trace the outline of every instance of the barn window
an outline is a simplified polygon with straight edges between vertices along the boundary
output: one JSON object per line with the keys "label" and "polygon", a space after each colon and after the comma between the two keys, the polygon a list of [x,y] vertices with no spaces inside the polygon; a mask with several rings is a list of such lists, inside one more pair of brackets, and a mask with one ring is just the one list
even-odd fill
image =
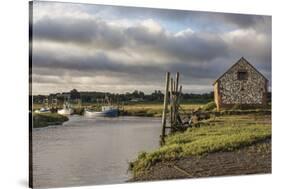
{"label": "barn window", "polygon": [[237,78],[238,76],[238,80],[247,80],[247,72],[245,71],[238,71]]}

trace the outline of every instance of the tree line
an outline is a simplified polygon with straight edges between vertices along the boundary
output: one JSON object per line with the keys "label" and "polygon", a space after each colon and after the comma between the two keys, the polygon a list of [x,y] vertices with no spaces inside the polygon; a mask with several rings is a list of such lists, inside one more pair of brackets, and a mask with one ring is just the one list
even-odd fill
{"label": "tree line", "polygon": [[[131,92],[127,92],[123,94],[117,93],[102,92],[90,91],[85,91],[79,92],[78,90],[74,89],[69,92],[57,93],[55,93],[47,95],[34,95],[33,98],[33,103],[42,103],[56,99],[60,101],[74,101],[79,99],[82,103],[96,103],[100,101],[105,99],[109,99],[114,102],[163,102],[164,96],[164,95],[160,90],[156,90],[150,94],[146,94],[142,91],[140,91],[136,90]],[[209,92],[211,93],[196,94],[192,93],[186,93],[182,94],[181,99],[184,102],[200,102],[204,103],[213,100],[213,92]]]}

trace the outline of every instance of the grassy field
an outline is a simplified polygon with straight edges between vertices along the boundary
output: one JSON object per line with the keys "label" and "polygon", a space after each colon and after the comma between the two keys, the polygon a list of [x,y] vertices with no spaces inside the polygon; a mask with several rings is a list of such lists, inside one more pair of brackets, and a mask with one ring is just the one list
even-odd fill
{"label": "grassy field", "polygon": [[61,124],[66,121],[68,121],[68,117],[55,113],[43,113],[41,114],[33,113],[32,117],[33,121],[33,128],[36,128],[45,127],[49,125],[56,125]]}
{"label": "grassy field", "polygon": [[[135,116],[140,116],[157,117],[161,117],[163,109],[163,105],[162,103],[157,104],[157,103],[152,104],[144,103],[137,103],[139,104],[134,104],[124,105],[123,109],[123,113],[124,115]],[[201,107],[205,104],[181,104],[182,109],[187,112],[192,111],[199,108],[200,107]]]}
{"label": "grassy field", "polygon": [[166,144],[158,149],[150,153],[142,152],[135,161],[130,163],[130,168],[136,178],[139,175],[143,174],[157,163],[160,162],[167,162],[192,156],[198,156],[209,153],[231,151],[238,149],[244,146],[248,146],[257,142],[262,141],[271,137],[271,115],[232,115],[230,116],[221,116],[216,118],[212,118],[207,121],[203,121],[205,126],[198,128],[193,128],[189,129],[183,133],[176,133],[166,138]]}

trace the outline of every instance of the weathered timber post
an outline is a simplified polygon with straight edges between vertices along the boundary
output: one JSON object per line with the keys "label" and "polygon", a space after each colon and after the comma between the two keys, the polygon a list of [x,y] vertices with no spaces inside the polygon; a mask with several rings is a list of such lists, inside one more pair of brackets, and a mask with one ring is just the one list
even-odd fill
{"label": "weathered timber post", "polygon": [[177,97],[176,86],[176,80],[174,80],[173,89],[173,105],[172,103],[173,107],[173,126],[176,126],[176,121],[175,123],[176,119],[175,121],[176,113],[176,101]]}
{"label": "weathered timber post", "polygon": [[173,90],[175,93],[176,95],[176,80],[174,80],[173,86]]}
{"label": "weathered timber post", "polygon": [[173,78],[171,78],[170,83],[170,118],[171,130],[173,127],[173,121],[174,115],[173,117],[174,113],[173,109],[174,105],[173,107],[174,101],[174,85]]}
{"label": "weathered timber post", "polygon": [[176,103],[177,105],[176,106],[177,112],[176,119],[179,124],[182,125],[182,121],[180,117],[179,111],[180,105],[179,103],[181,99],[182,90],[182,86],[181,84],[179,89],[177,98]]}
{"label": "weathered timber post", "polygon": [[[182,92],[182,85],[180,85],[179,93],[178,97],[177,101],[178,99],[178,103],[180,101]],[[179,104],[178,105],[179,107]]]}
{"label": "weathered timber post", "polygon": [[177,72],[176,75],[175,83],[174,85],[175,93],[175,97],[173,107],[174,114],[172,115],[174,116],[173,119],[175,123],[174,124],[175,128],[177,126],[177,122],[176,124],[178,113],[178,105],[179,107],[178,102],[179,102],[178,98],[179,94],[178,93],[179,89],[178,91],[179,81],[179,72]]}
{"label": "weathered timber post", "polygon": [[177,72],[176,75],[176,86],[175,89],[176,87],[175,91],[178,92],[179,80],[179,72]]}
{"label": "weathered timber post", "polygon": [[162,130],[161,141],[161,145],[165,143],[165,138],[164,140],[166,133],[165,134],[166,126],[166,119],[167,105],[169,88],[170,74],[168,71],[166,74],[165,94],[164,97],[164,102],[162,116]]}

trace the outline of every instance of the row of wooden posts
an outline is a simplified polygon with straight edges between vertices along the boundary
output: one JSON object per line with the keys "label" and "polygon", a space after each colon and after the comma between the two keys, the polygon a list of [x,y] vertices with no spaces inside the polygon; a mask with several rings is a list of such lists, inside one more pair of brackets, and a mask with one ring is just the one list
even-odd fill
{"label": "row of wooden posts", "polygon": [[[161,139],[160,143],[163,144],[165,143],[166,130],[168,129],[172,132],[177,131],[178,129],[181,125],[181,120],[179,112],[180,106],[180,101],[182,92],[182,88],[181,84],[179,87],[179,72],[176,73],[175,79],[174,79],[170,76],[170,72],[166,72],[166,77],[165,90],[163,107],[162,118],[162,130]],[[167,122],[167,121],[168,117],[169,119],[170,127]]]}

